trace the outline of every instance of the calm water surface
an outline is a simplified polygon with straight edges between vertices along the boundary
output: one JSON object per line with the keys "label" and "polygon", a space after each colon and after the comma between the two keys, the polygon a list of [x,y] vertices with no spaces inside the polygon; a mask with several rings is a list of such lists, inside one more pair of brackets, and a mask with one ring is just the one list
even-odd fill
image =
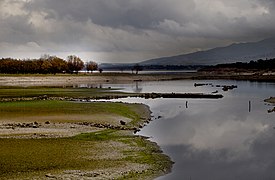
{"label": "calm water surface", "polygon": [[[151,99],[147,100],[139,98],[134,98],[120,99],[117,101],[145,103],[150,106],[154,121],[147,126],[138,134],[151,137],[151,140],[157,142],[166,154],[170,156],[175,163],[171,173],[157,179],[209,180],[275,180],[275,113],[267,113],[267,110],[273,108],[262,100],[275,95],[275,83],[254,82],[242,81],[191,81],[143,82],[137,82],[133,84],[117,85],[102,85],[120,88],[127,92],[178,92],[182,93],[191,92],[211,93],[217,90],[225,97],[219,100],[203,99]],[[232,90],[225,92],[214,85],[234,85],[238,85],[237,89]],[[215,86],[208,86],[194,87],[194,82],[199,83],[211,83]],[[249,100],[252,104],[249,113]]]}

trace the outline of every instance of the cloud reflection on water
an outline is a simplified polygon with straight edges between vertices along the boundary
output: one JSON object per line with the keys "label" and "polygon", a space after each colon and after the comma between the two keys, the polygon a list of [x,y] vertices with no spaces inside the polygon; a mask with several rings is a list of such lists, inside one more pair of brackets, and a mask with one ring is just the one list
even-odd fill
{"label": "cloud reflection on water", "polygon": [[[224,98],[218,100],[200,99],[150,99],[132,98],[124,100],[127,102],[139,102],[149,105],[155,118],[148,126],[144,127],[140,133],[142,135],[152,137],[151,139],[159,144],[162,148],[172,159],[175,163],[171,174],[157,179],[210,180],[271,180],[275,179],[275,134],[274,125],[275,113],[267,113],[268,108],[263,101],[264,99],[274,95],[274,91],[275,83],[260,83],[241,81],[213,81],[213,84],[237,84],[238,88],[232,91],[223,92]],[[167,92],[202,92],[207,93],[212,92],[214,88],[207,86],[196,88],[193,85],[195,81],[172,81],[168,82],[157,82],[140,84],[142,88],[142,92],[152,92],[156,91]],[[248,102],[251,101],[252,105],[251,113],[248,110]],[[188,101],[188,108],[186,108],[186,101]],[[199,81],[205,83],[205,81]]]}
{"label": "cloud reflection on water", "polygon": [[260,179],[275,178],[275,173],[273,173],[275,166],[275,139],[272,119],[265,111],[264,106],[259,103],[255,102],[253,111],[249,113],[247,109],[247,101],[241,98],[231,99],[226,99],[220,100],[189,100],[189,109],[179,108],[181,103],[178,101],[167,102],[171,100],[163,100],[162,104],[153,109],[160,109],[164,115],[162,119],[149,128],[150,133],[154,134],[155,139],[173,159],[176,163],[174,166],[173,173],[169,176],[164,177],[164,179],[177,179],[184,176],[186,177],[181,179],[214,179],[245,179]]}

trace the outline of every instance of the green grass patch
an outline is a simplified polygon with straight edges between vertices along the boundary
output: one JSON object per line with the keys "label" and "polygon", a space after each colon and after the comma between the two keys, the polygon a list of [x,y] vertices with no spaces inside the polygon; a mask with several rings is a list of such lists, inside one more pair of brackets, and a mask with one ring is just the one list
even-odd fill
{"label": "green grass patch", "polygon": [[[122,135],[116,130],[103,130],[103,131],[91,133],[85,133],[69,138],[47,139],[0,139],[0,145],[1,149],[0,154],[0,177],[3,179],[20,179],[37,177],[39,179],[49,173],[54,174],[59,174],[66,170],[85,170],[90,171],[115,167],[124,167],[124,164],[131,163],[145,164],[150,165],[149,169],[141,173],[131,172],[117,179],[140,179],[157,176],[171,167],[171,162],[168,157],[162,154],[159,150],[157,145],[143,138],[130,135]],[[106,157],[106,152],[111,154],[110,147],[108,147],[109,142],[123,142],[130,150],[126,151],[124,146],[116,148],[113,153],[120,153],[125,155],[120,158],[112,159]],[[106,158],[98,158],[102,156]],[[103,144],[102,142],[107,142]]]}
{"label": "green grass patch", "polygon": [[117,139],[122,137],[114,133],[118,132],[116,131],[118,130],[113,130],[109,129],[108,130],[98,131],[100,132],[88,133],[83,133],[78,135],[74,137],[73,138],[73,139],[78,140],[99,141],[104,141]]}
{"label": "green grass patch", "polygon": [[111,91],[108,89],[87,88],[76,88],[68,87],[64,88],[58,87],[25,87],[27,88],[21,87],[0,87],[0,98],[11,98],[32,97],[46,96],[51,97],[57,97],[88,98],[94,98],[98,96],[120,95],[132,95],[131,93],[115,92]]}
{"label": "green grass patch", "polygon": [[114,119],[118,116],[129,118],[134,121],[138,121],[140,117],[137,109],[142,105],[134,104],[129,104],[106,102],[98,102],[88,103],[65,101],[56,101],[46,100],[44,101],[24,101],[8,102],[4,102],[0,103],[0,111],[1,115],[0,117],[0,121],[20,121],[18,122],[27,121],[25,122],[34,121],[46,121],[44,120],[55,122],[79,122],[88,121],[95,122],[101,118],[106,118],[107,122],[109,118]]}
{"label": "green grass patch", "polygon": [[90,137],[85,139],[71,138],[47,139],[0,139],[0,145],[1,149],[0,154],[0,178],[22,178],[38,176],[43,176],[47,173],[59,173],[65,170],[91,170],[104,168],[108,168],[114,166],[118,166],[122,164],[122,161],[118,160],[100,159],[102,160],[93,159],[93,152],[103,151],[105,147],[95,146],[95,145],[101,142]]}
{"label": "green grass patch", "polygon": [[125,159],[126,161],[130,161],[136,163],[146,164],[151,166],[151,168],[146,171],[142,173],[140,173],[132,172],[118,179],[141,179],[151,177],[152,179],[158,176],[166,173],[170,171],[172,167],[172,163],[173,163],[168,156],[164,155],[157,145],[157,144],[154,143],[148,140],[143,137],[136,136],[130,139],[128,138],[121,139],[121,141],[133,147],[137,146],[140,150],[136,152],[132,151],[124,151],[124,153],[127,157]]}

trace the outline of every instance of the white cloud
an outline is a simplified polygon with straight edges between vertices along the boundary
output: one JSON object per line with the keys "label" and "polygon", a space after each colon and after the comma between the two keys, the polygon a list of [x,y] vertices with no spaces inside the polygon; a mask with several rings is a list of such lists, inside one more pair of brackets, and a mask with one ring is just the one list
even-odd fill
{"label": "white cloud", "polygon": [[23,9],[24,4],[28,2],[27,0],[1,0],[0,3],[0,14],[2,18],[5,18],[10,16],[14,16],[27,15],[28,13],[27,11]]}

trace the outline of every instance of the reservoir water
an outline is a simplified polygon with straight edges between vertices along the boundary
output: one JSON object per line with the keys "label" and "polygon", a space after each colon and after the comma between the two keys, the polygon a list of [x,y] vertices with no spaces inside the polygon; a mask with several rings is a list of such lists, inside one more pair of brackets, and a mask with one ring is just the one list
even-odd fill
{"label": "reservoir water", "polygon": [[[143,103],[148,105],[152,111],[153,121],[141,130],[138,134],[150,137],[152,141],[157,142],[164,152],[175,162],[171,173],[157,179],[166,180],[176,180],[180,179],[187,180],[271,180],[275,179],[275,113],[268,113],[267,110],[274,108],[263,100],[275,95],[275,83],[261,82],[214,80],[200,81],[186,80],[184,81],[139,82],[131,84],[109,85],[102,85],[118,88],[122,88],[122,91],[131,92],[165,92],[169,93],[173,92],[184,93],[208,93],[217,92],[225,96],[221,99],[152,99],[130,98],[115,100],[126,102]],[[237,85],[238,88],[224,92],[221,87],[217,87],[217,85]],[[195,87],[193,83],[210,83],[210,85],[200,86]]]}

